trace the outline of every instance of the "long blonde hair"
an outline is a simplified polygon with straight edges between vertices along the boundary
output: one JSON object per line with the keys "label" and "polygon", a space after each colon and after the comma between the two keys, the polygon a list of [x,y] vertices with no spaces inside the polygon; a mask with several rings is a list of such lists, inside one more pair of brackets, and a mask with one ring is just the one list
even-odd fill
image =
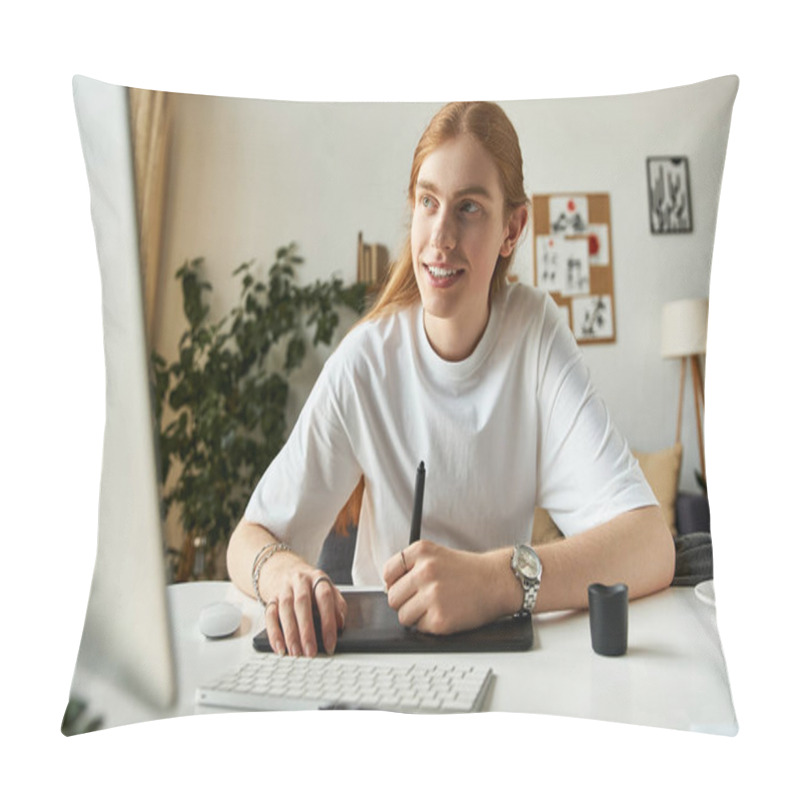
{"label": "long blonde hair", "polygon": [[[498,169],[505,202],[506,220],[516,208],[528,204],[523,182],[522,156],[516,131],[505,113],[497,104],[488,102],[454,102],[446,105],[436,113],[419,140],[413,156],[407,199],[413,209],[417,180],[422,163],[436,149],[448,141],[462,134],[472,135],[488,152]],[[419,301],[419,293],[414,274],[409,231],[399,254],[390,267],[386,280],[374,305],[363,321],[375,319]],[[498,256],[490,291],[492,295],[506,282],[514,252],[507,256]]]}
{"label": "long blonde hair", "polygon": [[[523,184],[522,156],[516,131],[504,111],[497,104],[486,102],[455,102],[446,105],[437,112],[420,138],[414,153],[408,187],[408,203],[413,208],[418,175],[423,162],[433,151],[448,141],[462,134],[472,135],[482,144],[498,168],[505,202],[506,221],[514,210],[529,203]],[[391,265],[386,279],[373,307],[361,322],[385,316],[417,302],[420,297],[414,273],[409,230],[399,255]],[[364,486],[363,476],[333,524],[337,535],[346,536],[358,522]],[[513,257],[513,252],[507,256],[498,256],[490,289],[491,296],[506,282]]]}

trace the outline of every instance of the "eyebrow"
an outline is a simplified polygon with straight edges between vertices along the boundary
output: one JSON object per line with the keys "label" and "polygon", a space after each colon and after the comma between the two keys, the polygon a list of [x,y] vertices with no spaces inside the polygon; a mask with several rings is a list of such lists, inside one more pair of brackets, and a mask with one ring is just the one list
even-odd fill
{"label": "eyebrow", "polygon": [[[458,190],[455,194],[456,198],[469,195],[476,195],[491,198],[490,192],[484,187],[480,185],[474,185]],[[440,193],[438,188],[433,182],[422,180],[418,180],[416,186],[419,189],[436,193]]]}

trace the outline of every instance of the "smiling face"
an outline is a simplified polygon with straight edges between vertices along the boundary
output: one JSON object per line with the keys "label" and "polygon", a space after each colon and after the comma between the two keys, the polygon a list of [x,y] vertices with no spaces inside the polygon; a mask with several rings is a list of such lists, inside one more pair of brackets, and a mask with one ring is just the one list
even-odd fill
{"label": "smiling face", "polygon": [[507,214],[498,170],[489,154],[473,136],[463,134],[445,142],[428,155],[421,165],[416,182],[411,230],[411,244],[413,267],[424,310],[425,329],[432,346],[441,356],[450,360],[462,360],[475,348],[488,321],[490,289],[498,257],[510,255],[523,227],[527,211],[523,208]]}

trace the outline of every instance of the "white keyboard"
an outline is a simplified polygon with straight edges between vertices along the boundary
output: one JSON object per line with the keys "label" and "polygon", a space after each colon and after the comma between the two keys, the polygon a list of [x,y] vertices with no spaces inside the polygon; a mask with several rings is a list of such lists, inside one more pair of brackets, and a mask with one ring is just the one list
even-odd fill
{"label": "white keyboard", "polygon": [[195,699],[198,704],[250,710],[369,709],[416,713],[439,713],[472,712],[480,710],[492,680],[492,669],[467,666],[370,663],[321,656],[310,658],[262,654],[255,656],[235,669],[198,688]]}

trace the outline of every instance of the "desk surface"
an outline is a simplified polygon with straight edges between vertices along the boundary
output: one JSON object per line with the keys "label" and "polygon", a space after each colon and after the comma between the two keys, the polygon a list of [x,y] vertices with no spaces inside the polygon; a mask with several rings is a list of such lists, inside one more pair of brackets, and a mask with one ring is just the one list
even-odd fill
{"label": "desk surface", "polygon": [[[533,650],[524,653],[348,655],[339,654],[335,658],[403,662],[439,660],[448,663],[471,663],[492,668],[496,678],[483,710],[557,715],[734,735],[737,726],[713,608],[699,600],[692,588],[672,588],[630,603],[628,651],[625,656],[613,658],[598,656],[591,648],[587,611],[542,614],[534,616],[535,642]],[[175,707],[166,712],[156,711],[120,693],[97,676],[76,673],[74,688],[92,699],[92,706],[104,715],[106,726],[198,713],[194,700],[195,688],[253,654],[252,637],[263,628],[260,605],[227,582],[201,582],[169,586],[168,590],[179,691]],[[240,606],[244,617],[238,633],[226,640],[206,640],[197,628],[198,615],[205,606],[222,599]]]}

